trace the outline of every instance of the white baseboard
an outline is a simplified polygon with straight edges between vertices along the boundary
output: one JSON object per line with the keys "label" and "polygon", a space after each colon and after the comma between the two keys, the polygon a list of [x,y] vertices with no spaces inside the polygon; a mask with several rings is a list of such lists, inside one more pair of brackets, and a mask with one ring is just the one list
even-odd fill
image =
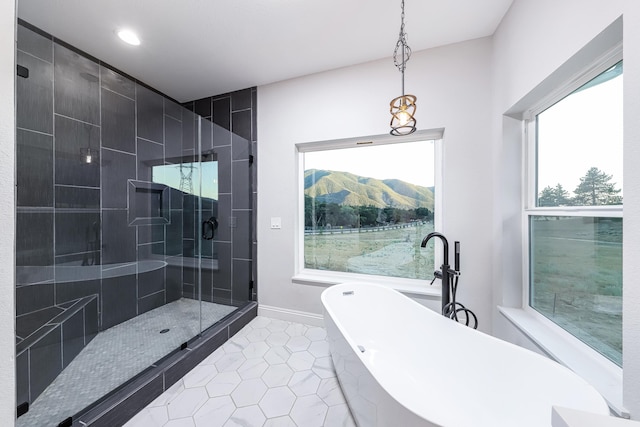
{"label": "white baseboard", "polygon": [[312,313],[288,309],[260,304],[258,305],[258,316],[262,316],[286,321],[300,323],[315,326],[324,327],[323,315]]}

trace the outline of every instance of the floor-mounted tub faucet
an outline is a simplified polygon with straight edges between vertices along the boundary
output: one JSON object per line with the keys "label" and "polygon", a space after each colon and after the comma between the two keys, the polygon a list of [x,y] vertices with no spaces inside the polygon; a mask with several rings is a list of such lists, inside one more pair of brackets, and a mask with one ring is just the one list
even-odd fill
{"label": "floor-mounted tub faucet", "polygon": [[457,321],[462,321],[469,327],[477,328],[477,318],[474,313],[461,304],[456,301],[456,294],[460,270],[460,242],[456,241],[454,245],[454,269],[450,268],[448,261],[449,248],[447,239],[441,233],[435,232],[431,232],[422,240],[421,247],[425,248],[429,240],[434,237],[440,238],[443,244],[443,264],[440,270],[434,272],[434,278],[431,283],[438,278],[442,280],[442,314],[445,316]]}
{"label": "floor-mounted tub faucet", "polygon": [[445,307],[450,303],[450,267],[448,261],[449,248],[447,238],[439,232],[431,232],[422,240],[421,247],[424,248],[430,239],[434,237],[440,238],[443,244],[443,264],[441,267],[440,271],[434,272],[434,280],[439,277],[442,282],[442,309],[444,314]]}

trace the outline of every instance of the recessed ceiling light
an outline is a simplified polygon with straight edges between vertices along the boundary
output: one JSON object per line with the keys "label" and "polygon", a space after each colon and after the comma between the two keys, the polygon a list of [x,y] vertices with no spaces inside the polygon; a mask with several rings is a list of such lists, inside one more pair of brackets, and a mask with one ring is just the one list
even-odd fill
{"label": "recessed ceiling light", "polygon": [[137,46],[140,45],[140,40],[137,35],[133,32],[129,30],[121,30],[117,32],[117,34],[120,39],[127,43],[131,45]]}

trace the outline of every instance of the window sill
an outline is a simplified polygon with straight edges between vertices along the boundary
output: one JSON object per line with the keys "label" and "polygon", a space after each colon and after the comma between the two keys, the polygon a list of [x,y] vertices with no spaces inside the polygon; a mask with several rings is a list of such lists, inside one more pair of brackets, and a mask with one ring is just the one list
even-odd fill
{"label": "window sill", "polygon": [[623,408],[622,393],[622,369],[582,343],[575,343],[563,335],[565,331],[558,331],[542,322],[533,315],[522,308],[512,308],[497,306],[500,313],[547,354],[554,360],[567,367],[591,384],[606,400],[612,412],[624,418],[629,418],[629,413]]}
{"label": "window sill", "polygon": [[441,296],[441,288],[438,281],[430,286],[428,280],[409,279],[351,273],[342,273],[336,272],[305,269],[299,273],[292,277],[292,282],[298,284],[327,287],[337,284],[348,282],[358,282],[378,284],[389,287],[405,294],[410,294],[431,297],[438,300]]}

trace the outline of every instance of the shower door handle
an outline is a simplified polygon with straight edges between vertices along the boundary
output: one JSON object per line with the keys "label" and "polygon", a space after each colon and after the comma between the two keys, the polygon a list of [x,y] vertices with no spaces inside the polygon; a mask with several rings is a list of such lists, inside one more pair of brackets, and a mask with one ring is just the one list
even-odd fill
{"label": "shower door handle", "polygon": [[205,240],[211,240],[214,238],[215,230],[216,230],[218,226],[218,222],[216,218],[212,217],[207,220],[203,221],[202,226],[202,238]]}

